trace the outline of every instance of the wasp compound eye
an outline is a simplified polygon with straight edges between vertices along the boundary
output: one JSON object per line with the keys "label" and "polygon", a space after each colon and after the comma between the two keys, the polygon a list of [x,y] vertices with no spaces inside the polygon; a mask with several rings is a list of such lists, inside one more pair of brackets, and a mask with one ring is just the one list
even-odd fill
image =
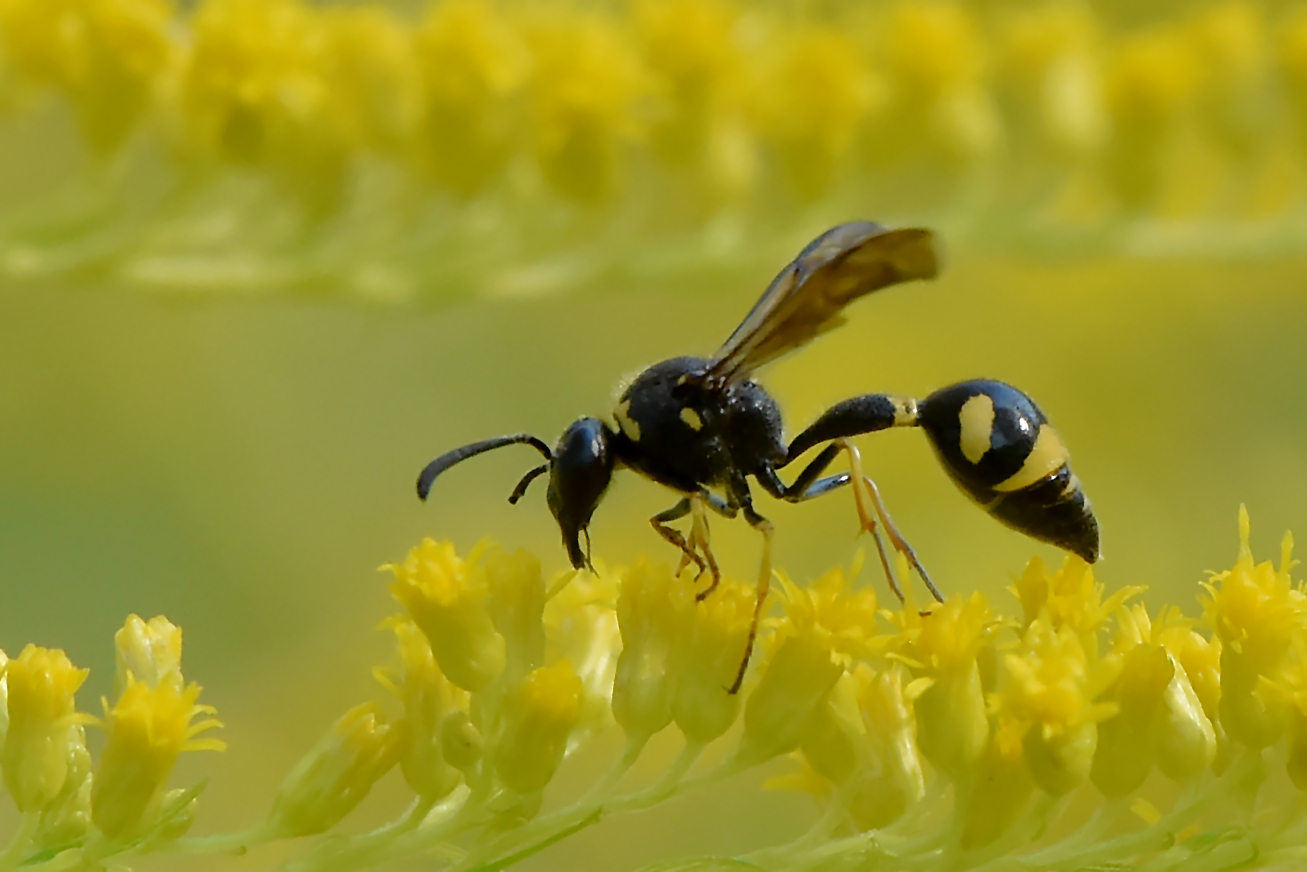
{"label": "wasp compound eye", "polygon": [[935,392],[919,405],[919,420],[947,472],[959,487],[996,519],[1025,534],[1073,552],[1092,564],[1099,558],[1099,529],[1092,508],[1069,464],[1069,454],[1055,431],[1031,398],[1011,385],[989,380],[973,380],[947,387]]}
{"label": "wasp compound eye", "polygon": [[573,568],[592,568],[589,555],[580,546],[580,534],[588,528],[593,513],[610,482],[615,459],[609,445],[609,429],[597,418],[587,417],[578,420],[567,429],[554,449],[546,502],[558,523]]}

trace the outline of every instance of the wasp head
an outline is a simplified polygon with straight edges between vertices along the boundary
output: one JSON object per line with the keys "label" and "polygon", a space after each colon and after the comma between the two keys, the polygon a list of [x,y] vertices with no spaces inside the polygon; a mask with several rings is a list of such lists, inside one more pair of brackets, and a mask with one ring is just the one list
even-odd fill
{"label": "wasp head", "polygon": [[[614,464],[614,456],[609,443],[611,433],[603,422],[593,417],[585,417],[574,422],[564,433],[555,446],[549,468],[550,477],[547,493],[547,503],[558,524],[570,561],[574,568],[593,568],[590,559],[587,529],[594,511],[610,482]],[[586,533],[587,548],[583,551],[580,542],[581,533]]]}

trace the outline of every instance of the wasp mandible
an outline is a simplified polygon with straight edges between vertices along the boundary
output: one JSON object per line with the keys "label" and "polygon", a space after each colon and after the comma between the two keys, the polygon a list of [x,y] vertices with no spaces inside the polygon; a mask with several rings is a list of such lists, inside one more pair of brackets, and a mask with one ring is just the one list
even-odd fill
{"label": "wasp mandible", "polygon": [[[744,677],[771,579],[772,524],[755,509],[749,478],[775,499],[798,503],[851,485],[861,526],[872,535],[892,591],[903,599],[879,531],[920,577],[937,601],[943,598],[907,541],[894,525],[873,481],[865,475],[851,437],[894,427],[921,427],[952,480],[989,514],[1018,531],[1096,562],[1099,555],[1099,526],[1058,435],[1028,394],[993,380],[971,380],[940,389],[923,400],[888,394],[868,394],[837,403],[786,445],[779,405],[751,376],[758,369],[843,323],[842,310],[856,299],[893,284],[936,277],[941,263],[935,234],[924,228],[890,229],[872,222],[851,222],[830,229],[813,240],[777,276],[739,326],[712,357],[677,357],[655,364],[638,375],[621,394],[610,422],[585,416],[569,426],[553,448],[532,434],[520,433],[469,444],[438,457],[424,468],[416,485],[424,501],[438,475],[463,460],[511,444],[530,444],[546,461],[527,472],[508,497],[516,505],[536,478],[548,473],[547,500],[573,568],[592,568],[588,526],[616,468],[626,467],[681,494],[679,502],[649,519],[656,532],[682,552],[681,570],[692,564],[711,581],[696,599],[711,595],[721,576],[709,542],[707,512],[744,519],[764,537],[754,616],[741,665],[730,692],[737,692]],[[821,449],[787,485],[778,472],[819,445]],[[841,451],[848,456],[849,472],[823,475]],[[669,525],[691,515],[689,535]]]}

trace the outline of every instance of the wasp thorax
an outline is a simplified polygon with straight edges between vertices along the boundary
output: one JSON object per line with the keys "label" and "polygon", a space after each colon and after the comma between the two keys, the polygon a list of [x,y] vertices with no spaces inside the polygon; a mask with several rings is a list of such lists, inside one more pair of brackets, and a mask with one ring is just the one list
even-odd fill
{"label": "wasp thorax", "polygon": [[599,418],[585,417],[574,422],[562,435],[553,451],[546,502],[558,523],[573,568],[591,567],[588,550],[582,551],[579,535],[588,528],[591,518],[611,479],[615,459],[609,447],[609,430]]}
{"label": "wasp thorax", "polygon": [[1029,396],[1008,384],[987,380],[973,380],[941,389],[920,404],[919,423],[926,431],[939,458],[953,480],[987,512],[1014,529],[1077,554],[1091,563],[1099,557],[1099,530],[1090,505],[1069,465],[1069,456],[1059,436]]}

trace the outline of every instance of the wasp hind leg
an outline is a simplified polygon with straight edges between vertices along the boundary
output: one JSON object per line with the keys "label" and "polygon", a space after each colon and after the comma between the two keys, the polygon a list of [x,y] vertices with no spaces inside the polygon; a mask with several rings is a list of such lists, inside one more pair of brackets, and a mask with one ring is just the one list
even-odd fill
{"label": "wasp hind leg", "polygon": [[[863,473],[859,451],[847,440],[839,439],[834,444],[848,453],[851,478],[858,516],[863,528],[875,536],[877,519],[885,531],[891,547],[906,559],[910,567],[916,571],[935,600],[943,603],[944,598],[921,563],[910,544],[895,526],[875,483]],[[904,597],[891,572],[886,554],[877,537],[882,563],[892,588],[902,601]]]}
{"label": "wasp hind leg", "polygon": [[[847,485],[853,484],[855,504],[862,529],[870,533],[876,546],[888,584],[900,601],[906,600],[903,590],[894,573],[879,529],[883,527],[892,548],[905,556],[911,568],[916,570],[934,598],[941,602],[943,598],[910,545],[894,525],[874,482],[864,474],[857,449],[845,439],[839,438],[831,442],[801,471],[792,484],[786,486],[771,467],[761,469],[757,477],[761,485],[774,497],[792,503],[802,502],[824,495]],[[819,477],[842,450],[849,454],[850,472],[823,477]]]}

